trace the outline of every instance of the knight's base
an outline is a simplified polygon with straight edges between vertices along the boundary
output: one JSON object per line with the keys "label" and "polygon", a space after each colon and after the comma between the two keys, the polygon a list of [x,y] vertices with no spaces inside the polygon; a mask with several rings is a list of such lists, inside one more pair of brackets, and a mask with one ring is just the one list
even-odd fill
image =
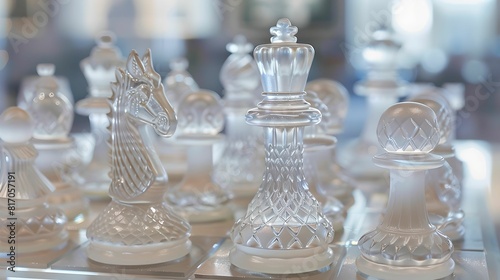
{"label": "knight's base", "polygon": [[236,245],[231,251],[229,257],[232,264],[240,268],[251,271],[273,274],[294,274],[315,271],[328,266],[333,262],[333,250],[330,248],[320,251],[316,249],[286,250],[271,250],[250,248]]}
{"label": "knight's base", "polygon": [[60,276],[63,271],[69,280],[74,275],[84,274],[85,279],[105,280],[106,279],[165,279],[178,278],[185,279],[192,275],[201,262],[206,259],[217,250],[224,239],[220,237],[192,236],[190,239],[192,243],[191,251],[185,256],[169,262],[147,265],[130,265],[126,266],[118,265],[114,265],[96,262],[88,258],[87,253],[89,242],[85,242],[77,249],[56,261],[51,267],[60,273],[50,278],[48,275],[47,278],[54,279],[67,279]]}
{"label": "knight's base", "polygon": [[102,242],[91,241],[87,248],[87,254],[89,258],[97,262],[115,265],[144,265],[162,263],[178,259],[187,255],[191,249],[191,241],[187,238],[178,240],[156,244],[129,246],[122,246],[109,244]]}
{"label": "knight's base", "polygon": [[391,280],[398,280],[402,279],[409,280],[423,280],[440,279],[452,274],[455,267],[455,262],[451,258],[447,261],[440,264],[417,267],[400,267],[391,265],[379,264],[368,260],[361,256],[356,259],[356,266],[361,273],[380,279]]}

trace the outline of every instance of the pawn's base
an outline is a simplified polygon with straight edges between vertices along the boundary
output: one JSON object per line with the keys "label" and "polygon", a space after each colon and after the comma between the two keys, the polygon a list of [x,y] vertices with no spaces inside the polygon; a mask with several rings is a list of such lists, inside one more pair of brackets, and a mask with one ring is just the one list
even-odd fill
{"label": "pawn's base", "polygon": [[356,265],[359,271],[365,274],[379,279],[392,280],[398,280],[402,279],[409,280],[427,280],[443,278],[453,273],[455,267],[455,263],[451,258],[443,263],[432,265],[417,267],[400,267],[391,265],[379,264],[368,260],[361,256],[356,259]]}
{"label": "pawn's base", "polygon": [[227,206],[217,206],[217,207],[206,209],[200,209],[192,207],[176,208],[176,212],[178,213],[186,219],[191,223],[200,223],[220,221],[233,218],[233,213],[231,209]]}
{"label": "pawn's base", "polygon": [[95,241],[90,242],[87,249],[87,257],[97,262],[114,265],[147,265],[167,262],[181,258],[187,255],[191,249],[191,241],[187,237],[179,240],[155,244],[129,246],[121,245],[114,245],[107,243]]}
{"label": "pawn's base", "polygon": [[[331,248],[326,248],[318,253],[318,249],[279,250],[248,248],[244,249],[240,246],[236,245],[231,251],[229,257],[232,264],[238,267],[246,270],[272,274],[294,274],[315,271],[330,265],[333,261],[333,252]],[[245,252],[242,250],[254,251],[256,252]]]}

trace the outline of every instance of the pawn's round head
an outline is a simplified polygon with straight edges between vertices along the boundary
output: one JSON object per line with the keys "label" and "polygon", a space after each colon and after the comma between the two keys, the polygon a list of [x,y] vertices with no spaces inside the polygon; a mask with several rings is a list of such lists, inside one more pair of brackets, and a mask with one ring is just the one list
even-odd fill
{"label": "pawn's round head", "polygon": [[440,138],[439,130],[439,126],[436,115],[432,109],[427,106],[420,103],[412,102],[402,102],[389,107],[382,115],[377,127],[377,136],[380,144],[388,153],[403,154],[419,154],[428,153],[434,149],[438,143]]}
{"label": "pawn's round head", "polygon": [[218,134],[223,129],[224,123],[224,117],[223,108],[220,102],[219,96],[214,92],[207,90],[200,90],[189,94],[179,103],[177,112],[178,118],[178,123],[177,130],[179,135],[213,136]]}
{"label": "pawn's round head", "polygon": [[440,136],[439,145],[447,142],[451,134],[451,132],[454,128],[452,113],[452,110],[449,104],[444,98],[438,95],[422,94],[424,95],[419,95],[411,99],[411,101],[420,103],[426,105],[434,111],[436,115],[440,130]]}
{"label": "pawn's round head", "polygon": [[10,107],[3,112],[0,116],[0,139],[7,143],[24,143],[31,139],[34,131],[34,123],[32,119],[28,113],[22,109],[18,107]]}

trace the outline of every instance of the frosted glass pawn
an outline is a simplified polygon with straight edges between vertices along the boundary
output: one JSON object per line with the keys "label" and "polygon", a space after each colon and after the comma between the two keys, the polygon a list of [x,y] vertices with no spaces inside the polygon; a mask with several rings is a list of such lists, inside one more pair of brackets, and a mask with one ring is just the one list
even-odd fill
{"label": "frosted glass pawn", "polygon": [[[0,200],[5,207],[0,213],[0,236],[5,237],[0,239],[0,251],[5,252],[10,252],[10,247],[14,245],[16,254],[32,253],[47,250],[60,249],[66,245],[69,235],[65,228],[67,219],[62,210],[47,203],[48,198],[54,190],[54,186],[50,182],[36,167],[34,162],[38,154],[30,140],[35,130],[35,124],[27,112],[17,107],[9,107],[0,116],[0,150],[1,154],[0,167]],[[11,236],[9,224],[15,223],[15,244],[9,244],[7,237]],[[13,206],[10,210],[7,206]]]}
{"label": "frosted glass pawn", "polygon": [[392,33],[386,30],[378,30],[373,33],[371,40],[363,51],[363,57],[368,65],[368,72],[366,78],[354,85],[354,92],[358,95],[366,97],[367,107],[367,116],[361,136],[357,139],[347,144],[345,148],[340,151],[339,158],[342,164],[348,168],[354,178],[362,180],[378,180],[383,179],[385,174],[383,170],[373,165],[371,159],[376,154],[382,152],[377,142],[376,133],[377,122],[384,111],[390,106],[396,103],[399,97],[406,95],[406,83],[397,77],[397,54],[401,46],[394,38]]}
{"label": "frosted glass pawn", "polygon": [[111,181],[108,175],[110,171],[109,160],[108,156],[109,152],[109,147],[106,140],[110,137],[108,128],[109,122],[107,115],[109,111],[109,103],[108,99],[112,94],[110,87],[110,83],[115,80],[115,71],[116,67],[123,67],[125,63],[120,50],[114,45],[115,37],[113,33],[108,32],[104,32],[96,38],[97,46],[92,49],[90,56],[84,59],[80,63],[80,67],[88,83],[88,96],[84,99],[80,100],[76,105],[76,113],[89,117],[91,133],[94,141],[94,146],[90,162],[88,162],[79,168],[74,169],[71,176],[73,181],[85,191],[86,195],[94,199],[99,199],[108,198],[107,190]]}
{"label": "frosted glass pawn", "polygon": [[[328,122],[323,118],[321,125],[326,134],[334,137],[343,130],[343,122],[346,116],[349,104],[349,95],[345,87],[341,84],[335,81],[327,79],[318,79],[306,83],[306,90],[315,92],[328,109],[329,115]],[[322,153],[319,156],[323,157],[327,162],[318,165],[322,170],[319,171],[324,182],[318,191],[321,195],[338,198],[346,207],[352,205],[354,201],[352,193],[356,186],[354,179],[337,160],[337,147],[332,147],[331,151]],[[336,203],[331,205],[335,207]]]}
{"label": "frosted glass pawn", "polygon": [[153,145],[153,139],[149,136],[150,128],[161,137],[169,137],[175,132],[177,120],[173,109],[166,98],[160,76],[153,68],[150,50],[141,58],[134,49],[128,57],[125,69],[120,67],[116,69],[116,82],[111,83],[112,95],[109,100],[113,107],[109,115],[111,136],[109,140],[110,149],[111,183],[109,187],[109,194],[112,200],[87,229],[87,237],[89,241],[87,252],[89,258],[98,262],[115,265],[143,265],[161,263],[178,259],[188,254],[191,248],[190,234],[191,228],[187,221],[175,212],[164,200],[168,176],[159,159]]}
{"label": "frosted glass pawn", "polygon": [[429,107],[436,113],[440,130],[440,140],[433,153],[443,157],[446,161],[440,168],[429,170],[426,179],[426,199],[428,212],[431,223],[437,227],[441,232],[449,237],[452,241],[462,239],[465,232],[463,224],[465,216],[463,211],[460,207],[462,192],[462,185],[447,160],[455,157],[454,150],[448,142],[454,128],[451,108],[447,101],[438,95],[421,94],[413,97],[411,101],[417,102],[425,105]]}
{"label": "frosted glass pawn", "polygon": [[309,90],[304,98],[314,108],[318,109],[322,115],[322,119],[320,123],[306,128],[304,135],[304,174],[311,191],[321,204],[323,213],[332,225],[335,231],[339,231],[343,229],[344,217],[344,206],[342,202],[334,196],[326,192],[331,188],[330,184],[335,178],[331,169],[331,156],[336,145],[337,140],[335,137],[327,135],[325,132],[330,120],[331,116],[328,108],[318,96],[315,92]]}
{"label": "frosted glass pawn", "polygon": [[69,136],[73,118],[73,106],[63,93],[62,93],[57,80],[51,75],[54,73],[54,64],[40,64],[36,66],[40,77],[35,84],[35,90],[32,95],[34,98],[27,103],[27,111],[33,118],[35,127],[33,143],[39,154],[35,162],[37,167],[51,182],[56,189],[48,196],[48,202],[62,209],[67,217],[70,224],[77,224],[83,222],[88,211],[88,200],[83,194],[82,190],[76,187],[68,175],[71,167],[79,164],[79,156],[76,150],[76,145],[74,139]]}
{"label": "frosted glass pawn", "polygon": [[377,155],[372,159],[375,164],[390,171],[390,189],[388,202],[384,217],[376,229],[365,234],[358,240],[358,247],[362,255],[356,259],[356,263],[358,270],[365,274],[381,279],[437,279],[445,277],[453,273],[455,264],[451,257],[453,250],[453,245],[450,239],[439,231],[429,221],[425,197],[426,171],[441,167],[445,161],[442,157],[430,153],[438,143],[440,139],[439,126],[436,115],[432,109],[420,103],[404,102],[389,107],[382,115],[377,128],[377,135],[380,145],[384,148],[385,153]]}
{"label": "frosted glass pawn", "polygon": [[260,153],[258,133],[254,128],[245,123],[244,116],[248,108],[255,105],[255,92],[260,84],[260,74],[252,56],[248,54],[253,48],[252,44],[248,43],[243,35],[237,35],[232,43],[227,44],[226,48],[231,54],[223,65],[220,74],[220,78],[225,90],[223,101],[226,121],[225,131],[226,135],[224,149],[222,155],[214,167],[214,178],[233,198],[250,198],[254,196],[261,182],[261,178],[264,168],[264,156]]}
{"label": "frosted glass pawn", "polygon": [[[188,60],[182,56],[171,61],[169,65],[171,70],[167,75],[163,81],[166,96],[176,111],[181,101],[189,94],[199,90],[199,88],[196,82],[188,71],[187,71],[189,64]],[[187,162],[186,155],[186,147],[182,145],[178,145],[176,139],[177,133],[170,138],[157,137],[156,146],[161,162],[168,171],[168,173],[172,180],[177,182],[180,181],[185,174]]]}
{"label": "frosted glass pawn", "polygon": [[192,223],[199,222],[208,222],[227,219],[232,217],[232,213],[227,204],[229,200],[227,193],[212,178],[213,162],[212,157],[214,144],[223,140],[219,134],[224,125],[224,117],[220,99],[216,93],[206,90],[199,90],[186,96],[178,105],[178,131],[176,141],[187,146],[187,171],[181,182],[168,193],[166,199],[177,211]]}
{"label": "frosted glass pawn", "polygon": [[266,168],[261,186],[248,207],[245,216],[236,222],[230,234],[234,246],[230,253],[229,257],[232,264],[243,269],[267,273],[289,274],[313,271],[330,265],[333,260],[333,251],[328,245],[333,240],[334,231],[329,221],[324,217],[319,203],[310,192],[303,171],[303,139],[304,127],[318,124],[321,120],[321,113],[304,100],[305,86],[314,55],[314,48],[307,44],[298,44],[295,35],[298,30],[287,18],[279,20],[276,26],[269,28],[272,35],[271,44],[258,45],[254,51],[254,57],[259,68],[264,93],[262,101],[255,108],[248,111],[246,117],[247,124],[265,127]]}

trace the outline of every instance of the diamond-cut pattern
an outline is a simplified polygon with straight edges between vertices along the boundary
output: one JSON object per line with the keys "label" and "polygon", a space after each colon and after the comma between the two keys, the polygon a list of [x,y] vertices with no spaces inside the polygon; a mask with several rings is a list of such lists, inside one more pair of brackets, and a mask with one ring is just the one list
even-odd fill
{"label": "diamond-cut pattern", "polygon": [[117,245],[126,245],[124,246],[155,244],[163,242],[178,240],[188,236],[190,231],[190,225],[163,203],[145,205],[143,204],[130,205],[122,204],[112,201],[88,228],[87,233],[88,238],[93,241],[108,242]]}
{"label": "diamond-cut pattern", "polygon": [[[331,242],[333,238],[333,230],[330,223],[323,216],[318,202],[308,190],[304,177],[302,168],[303,162],[303,145],[301,139],[297,139],[297,132],[282,130],[283,135],[274,131],[275,139],[266,145],[266,171],[264,175],[264,181],[256,195],[249,206],[245,217],[238,221],[233,228],[231,235],[234,242],[245,246],[268,249],[298,249],[318,247]],[[294,135],[290,143],[274,143],[287,138],[285,133],[290,133]]]}
{"label": "diamond-cut pattern", "polygon": [[417,233],[413,235],[404,235],[384,230],[379,228],[364,235],[358,242],[358,246],[363,256],[375,262],[390,265],[421,266],[435,264],[440,262],[444,259],[448,259],[453,251],[453,246],[450,240],[439,231],[435,231],[431,234],[423,235]]}
{"label": "diamond-cut pattern", "polygon": [[426,118],[418,119],[410,117],[405,118],[395,117],[386,118],[382,117],[380,120],[377,130],[378,138],[380,143],[385,150],[389,152],[430,152],[436,146],[439,141],[440,137],[437,123]]}

